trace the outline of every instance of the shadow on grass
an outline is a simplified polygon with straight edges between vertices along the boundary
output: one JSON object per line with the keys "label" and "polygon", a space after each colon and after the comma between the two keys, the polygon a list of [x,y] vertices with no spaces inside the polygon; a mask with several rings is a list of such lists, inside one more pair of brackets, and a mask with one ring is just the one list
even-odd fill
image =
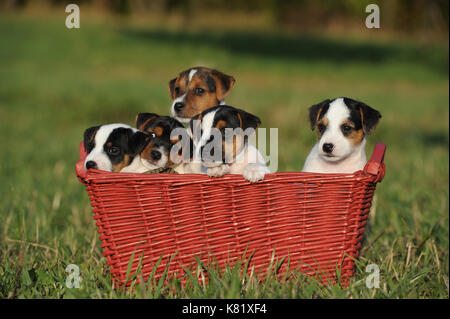
{"label": "shadow on grass", "polygon": [[232,53],[252,55],[271,58],[313,61],[326,61],[336,63],[351,63],[360,62],[377,64],[389,61],[421,64],[441,73],[448,74],[448,53],[445,49],[426,46],[422,47],[410,45],[372,43],[367,41],[360,41],[340,40],[308,35],[293,36],[277,33],[271,33],[267,34],[243,31],[218,32],[205,31],[199,32],[158,30],[128,29],[122,29],[122,33],[127,36],[149,41],[155,41],[171,45],[190,45],[194,46],[205,45],[228,51]]}
{"label": "shadow on grass", "polygon": [[419,135],[420,139],[424,145],[425,145],[429,147],[448,147],[449,145],[449,137],[447,133],[443,132],[425,132]]}

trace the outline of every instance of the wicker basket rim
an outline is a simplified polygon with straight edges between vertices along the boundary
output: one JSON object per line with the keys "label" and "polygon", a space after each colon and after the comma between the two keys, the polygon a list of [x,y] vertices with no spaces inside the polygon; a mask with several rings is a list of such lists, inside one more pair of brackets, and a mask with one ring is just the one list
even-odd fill
{"label": "wicker basket rim", "polygon": [[[86,156],[83,141],[80,144],[80,156],[79,160],[76,164],[76,174],[81,182],[86,183],[91,181],[100,182],[136,181],[143,182],[147,181],[152,182],[160,181],[169,182],[178,182],[182,184],[203,183],[207,182],[220,183],[239,182],[243,184],[251,184],[240,175],[234,174],[229,174],[219,178],[212,178],[204,174],[183,174],[161,173],[155,174],[133,173],[109,172],[93,169],[86,170],[84,166],[84,160]],[[293,172],[279,172],[266,174],[264,180],[257,183],[272,182],[288,182],[286,181],[299,182],[305,181],[312,182],[332,182],[346,180],[352,181],[359,180],[372,179],[376,182],[380,182],[384,176],[385,172],[384,157],[386,145],[382,143],[377,143],[374,148],[371,158],[367,162],[363,170],[357,171],[353,173],[325,173]]]}

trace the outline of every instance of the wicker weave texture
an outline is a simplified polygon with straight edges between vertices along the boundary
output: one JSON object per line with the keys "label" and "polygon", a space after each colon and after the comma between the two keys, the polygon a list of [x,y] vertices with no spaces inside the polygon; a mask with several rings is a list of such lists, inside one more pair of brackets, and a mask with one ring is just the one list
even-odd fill
{"label": "wicker weave texture", "polygon": [[351,174],[319,174],[292,172],[268,174],[262,182],[251,184],[238,175],[229,175],[219,178],[211,178],[205,175],[147,174],[114,173],[83,169],[84,149],[80,145],[80,160],[77,164],[77,176],[85,185],[90,198],[103,249],[113,276],[119,284],[125,284],[128,264],[133,253],[136,257],[133,262],[132,273],[138,268],[139,256],[142,256],[142,272],[145,279],[162,256],[162,261],[156,269],[156,277],[160,276],[167,266],[170,275],[182,277],[187,269],[195,269],[197,258],[208,265],[212,260],[222,267],[227,263],[233,265],[236,260],[251,256],[248,269],[257,274],[266,271],[272,259],[283,260],[278,273],[283,274],[288,267],[309,275],[318,276],[325,282],[334,280],[338,269],[343,283],[354,274],[354,258],[358,258],[376,184],[385,176],[383,160],[385,145],[378,143],[370,160],[364,170]]}

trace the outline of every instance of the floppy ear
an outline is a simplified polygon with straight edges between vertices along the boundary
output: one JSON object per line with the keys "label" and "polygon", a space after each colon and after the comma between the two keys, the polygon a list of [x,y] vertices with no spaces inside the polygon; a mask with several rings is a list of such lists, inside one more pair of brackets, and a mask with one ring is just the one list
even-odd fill
{"label": "floppy ear", "polygon": [[215,79],[216,83],[216,87],[217,99],[220,101],[224,99],[228,94],[235,83],[235,79],[233,76],[227,75],[219,71],[213,69],[212,74],[212,75]]}
{"label": "floppy ear", "polygon": [[169,128],[171,133],[174,129],[179,128],[185,129],[184,125],[176,119],[171,117],[169,119]]}
{"label": "floppy ear", "polygon": [[160,116],[154,113],[138,113],[136,117],[136,127],[137,129],[142,131],[144,130],[146,125],[152,120]]}
{"label": "floppy ear", "polygon": [[323,101],[310,107],[309,110],[309,118],[312,131],[315,127],[319,118],[322,113],[325,106],[328,106],[331,101],[328,99],[327,99]]}
{"label": "floppy ear", "polygon": [[174,91],[176,80],[178,78],[173,78],[175,79],[170,80],[168,84],[170,97],[173,99],[175,99],[175,89]]}
{"label": "floppy ear", "polygon": [[365,103],[348,98],[344,98],[344,102],[347,106],[356,110],[360,113],[363,130],[366,135],[369,135],[375,128],[378,123],[380,118],[381,118],[381,114],[376,110],[372,108]]}
{"label": "floppy ear", "polygon": [[136,132],[135,133],[128,137],[128,142],[129,152],[131,156],[135,156],[139,154],[145,147],[151,139],[150,136],[143,132],[139,131]]}
{"label": "floppy ear", "polygon": [[238,117],[240,121],[240,125],[241,127],[244,131],[248,128],[252,128],[255,130],[260,126],[261,122],[259,118],[254,115],[242,110],[238,110]]}
{"label": "floppy ear", "polygon": [[365,134],[369,135],[375,128],[378,123],[380,118],[382,117],[380,113],[376,110],[365,104],[361,102],[359,102],[358,101],[360,110],[363,129]]}
{"label": "floppy ear", "polygon": [[84,135],[84,148],[87,153],[89,153],[91,150],[90,143],[94,141],[94,137],[96,132],[97,132],[100,127],[101,126],[94,126],[85,130]]}

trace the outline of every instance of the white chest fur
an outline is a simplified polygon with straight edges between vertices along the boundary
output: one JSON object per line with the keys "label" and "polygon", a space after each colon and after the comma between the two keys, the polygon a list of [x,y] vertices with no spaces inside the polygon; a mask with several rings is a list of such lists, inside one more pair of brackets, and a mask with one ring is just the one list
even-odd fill
{"label": "white chest fur", "polygon": [[319,142],[314,146],[307,158],[304,165],[303,172],[321,173],[352,173],[359,170],[363,169],[366,162],[366,156],[364,148],[365,144],[365,139],[349,156],[337,162],[332,162],[325,159],[320,155],[319,146]]}

